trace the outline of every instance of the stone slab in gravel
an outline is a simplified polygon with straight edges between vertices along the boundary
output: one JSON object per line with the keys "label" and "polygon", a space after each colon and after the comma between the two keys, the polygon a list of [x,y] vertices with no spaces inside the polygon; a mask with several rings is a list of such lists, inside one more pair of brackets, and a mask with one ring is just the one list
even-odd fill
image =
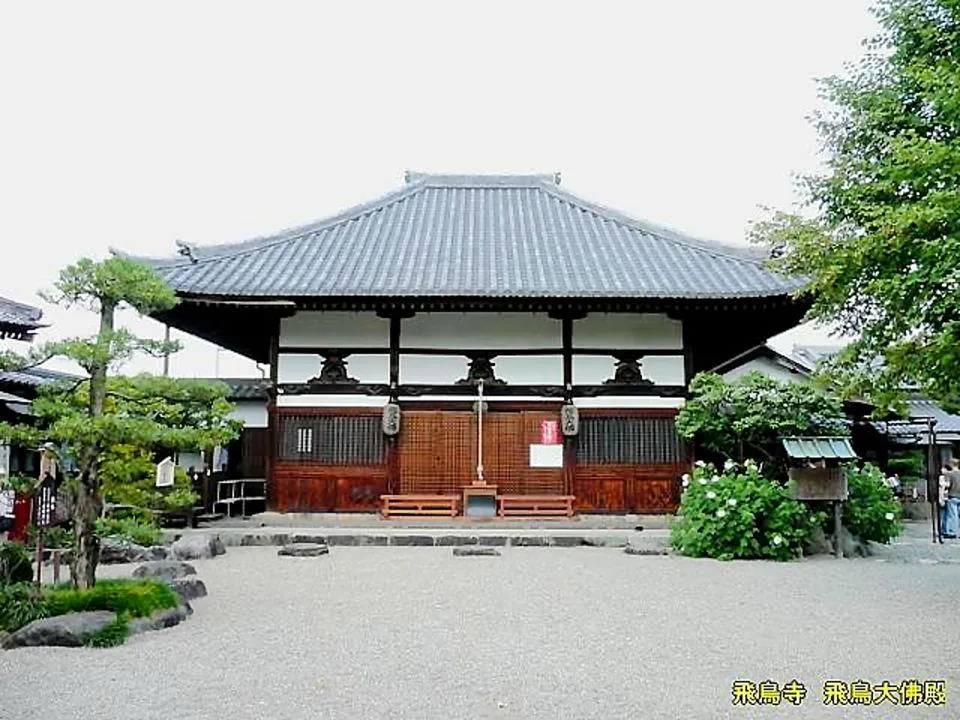
{"label": "stone slab in gravel", "polygon": [[476,545],[478,544],[478,536],[454,535],[443,535],[436,538],[436,545],[441,546],[453,546]]}
{"label": "stone slab in gravel", "polygon": [[175,608],[169,608],[157,610],[147,618],[137,618],[128,622],[129,635],[134,635],[175,626],[187,618],[192,613],[192,609],[187,605],[182,605]]}
{"label": "stone slab in gravel", "polygon": [[500,556],[501,552],[496,547],[480,547],[463,546],[459,547],[454,547],[452,552],[454,556]]}
{"label": "stone slab in gravel", "polygon": [[203,533],[185,535],[172,544],[171,549],[173,557],[184,560],[199,559],[209,559],[225,553],[225,548],[219,536]]}
{"label": "stone slab in gravel", "polygon": [[431,546],[435,545],[433,536],[425,535],[395,535],[390,537],[389,545],[398,546]]}
{"label": "stone slab in gravel", "polygon": [[116,620],[116,614],[109,611],[92,611],[88,612],[72,613],[33,621],[4,639],[2,647],[6,649],[33,646],[51,646],[82,647],[89,637],[107,625]]}
{"label": "stone slab in gravel", "polygon": [[151,561],[168,560],[171,556],[171,550],[169,547],[160,545],[154,545],[146,548],[141,558],[142,560]]}
{"label": "stone slab in gravel", "polygon": [[177,594],[183,602],[186,602],[198,598],[207,596],[207,590],[205,584],[199,578],[193,577],[170,579],[167,582]]}
{"label": "stone slab in gravel", "polygon": [[315,557],[328,554],[330,549],[326,544],[306,542],[296,542],[284,546],[277,552],[278,556],[305,557]]}
{"label": "stone slab in gravel", "polygon": [[327,544],[331,546],[387,546],[389,538],[385,535],[368,535],[364,534],[350,535],[331,535],[327,536]]}
{"label": "stone slab in gravel", "polygon": [[137,567],[132,573],[134,577],[141,577],[158,578],[171,580],[197,574],[194,566],[187,562],[174,560],[159,560],[146,562]]}
{"label": "stone slab in gravel", "polygon": [[478,536],[478,544],[485,546],[506,546],[508,543],[508,538],[505,536]]}
{"label": "stone slab in gravel", "polygon": [[623,550],[624,553],[630,555],[646,556],[669,555],[669,550],[667,547],[651,543],[642,545],[628,544]]}

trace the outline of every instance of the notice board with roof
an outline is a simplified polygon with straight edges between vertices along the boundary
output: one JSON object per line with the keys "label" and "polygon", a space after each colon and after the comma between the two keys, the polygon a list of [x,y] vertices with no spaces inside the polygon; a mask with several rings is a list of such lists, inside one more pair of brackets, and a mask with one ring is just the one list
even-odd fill
{"label": "notice board with roof", "polygon": [[782,442],[790,463],[789,474],[791,494],[798,500],[813,500],[844,501],[849,496],[846,477],[841,468],[842,463],[854,460],[858,458],[847,437],[785,437]]}

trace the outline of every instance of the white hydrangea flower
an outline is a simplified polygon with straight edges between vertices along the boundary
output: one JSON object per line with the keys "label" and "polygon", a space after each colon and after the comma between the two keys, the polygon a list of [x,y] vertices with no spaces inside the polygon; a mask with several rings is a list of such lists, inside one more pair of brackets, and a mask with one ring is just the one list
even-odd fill
{"label": "white hydrangea flower", "polygon": [[711,481],[712,483],[716,483],[720,481],[721,477],[717,475],[713,475],[715,476],[712,476]]}
{"label": "white hydrangea flower", "polygon": [[682,485],[685,489],[688,486],[690,481],[689,476],[684,476],[682,481]]}
{"label": "white hydrangea flower", "polygon": [[780,546],[779,545],[783,543],[783,538],[778,534],[774,536],[772,540],[774,545]]}
{"label": "white hydrangea flower", "polygon": [[726,515],[726,511],[722,508],[717,511],[716,516],[721,519],[725,517]]}
{"label": "white hydrangea flower", "polygon": [[894,513],[890,512],[889,512],[885,514],[885,516],[886,520],[891,521],[893,521],[895,516],[894,517]]}
{"label": "white hydrangea flower", "polygon": [[744,462],[744,466],[750,469],[755,469],[757,466],[756,462],[751,458],[749,458]]}
{"label": "white hydrangea flower", "polygon": [[701,477],[698,481],[700,485],[705,485],[708,483],[707,482],[706,478]]}
{"label": "white hydrangea flower", "polygon": [[737,505],[737,500],[734,498],[729,498],[727,501],[727,505],[733,507]]}
{"label": "white hydrangea flower", "polygon": [[695,462],[695,466],[701,468],[705,467],[706,463],[701,460],[699,460]]}
{"label": "white hydrangea flower", "polygon": [[709,499],[715,499],[717,496],[715,492],[711,490],[707,492],[706,497]]}
{"label": "white hydrangea flower", "polygon": [[736,462],[731,459],[727,459],[724,464],[724,471],[728,471],[732,470],[736,468]]}

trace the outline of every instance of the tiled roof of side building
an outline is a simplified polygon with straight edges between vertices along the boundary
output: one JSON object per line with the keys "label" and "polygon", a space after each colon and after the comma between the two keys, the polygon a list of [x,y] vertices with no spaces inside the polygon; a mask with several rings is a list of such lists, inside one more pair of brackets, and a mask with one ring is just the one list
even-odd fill
{"label": "tiled roof of side building", "polygon": [[41,327],[42,310],[36,307],[17,302],[0,296],[0,325],[19,327],[25,330],[33,330]]}
{"label": "tiled roof of side building", "polygon": [[181,246],[181,258],[141,259],[150,264],[181,294],[222,297],[496,297],[723,298],[784,296],[800,288],[804,281],[771,272],[757,251],[700,240],[590,202],[558,188],[559,177],[539,175],[425,175],[408,173],[406,187],[333,217],[272,235],[234,244],[202,247]]}

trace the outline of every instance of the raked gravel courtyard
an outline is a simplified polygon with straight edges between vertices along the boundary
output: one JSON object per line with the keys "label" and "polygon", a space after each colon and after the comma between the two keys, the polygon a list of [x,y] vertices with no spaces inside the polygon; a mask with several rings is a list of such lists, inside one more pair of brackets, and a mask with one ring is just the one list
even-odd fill
{"label": "raked gravel courtyard", "polygon": [[[118,720],[447,718],[957,718],[960,714],[960,566],[820,558],[791,563],[731,562],[634,556],[609,548],[504,548],[502,557],[453,557],[451,548],[335,547],[323,558],[279,558],[275,547],[230,548],[226,556],[194,563],[211,595],[194,602],[195,614],[179,627],[142,635],[113,650],[30,648],[0,653],[0,718],[12,720]],[[862,679],[872,683],[910,678],[947,681],[947,707],[826,708],[821,702],[822,681]],[[809,694],[800,706],[732,707],[731,686],[736,679],[804,682]],[[129,574],[133,566],[104,567],[104,575]]]}

